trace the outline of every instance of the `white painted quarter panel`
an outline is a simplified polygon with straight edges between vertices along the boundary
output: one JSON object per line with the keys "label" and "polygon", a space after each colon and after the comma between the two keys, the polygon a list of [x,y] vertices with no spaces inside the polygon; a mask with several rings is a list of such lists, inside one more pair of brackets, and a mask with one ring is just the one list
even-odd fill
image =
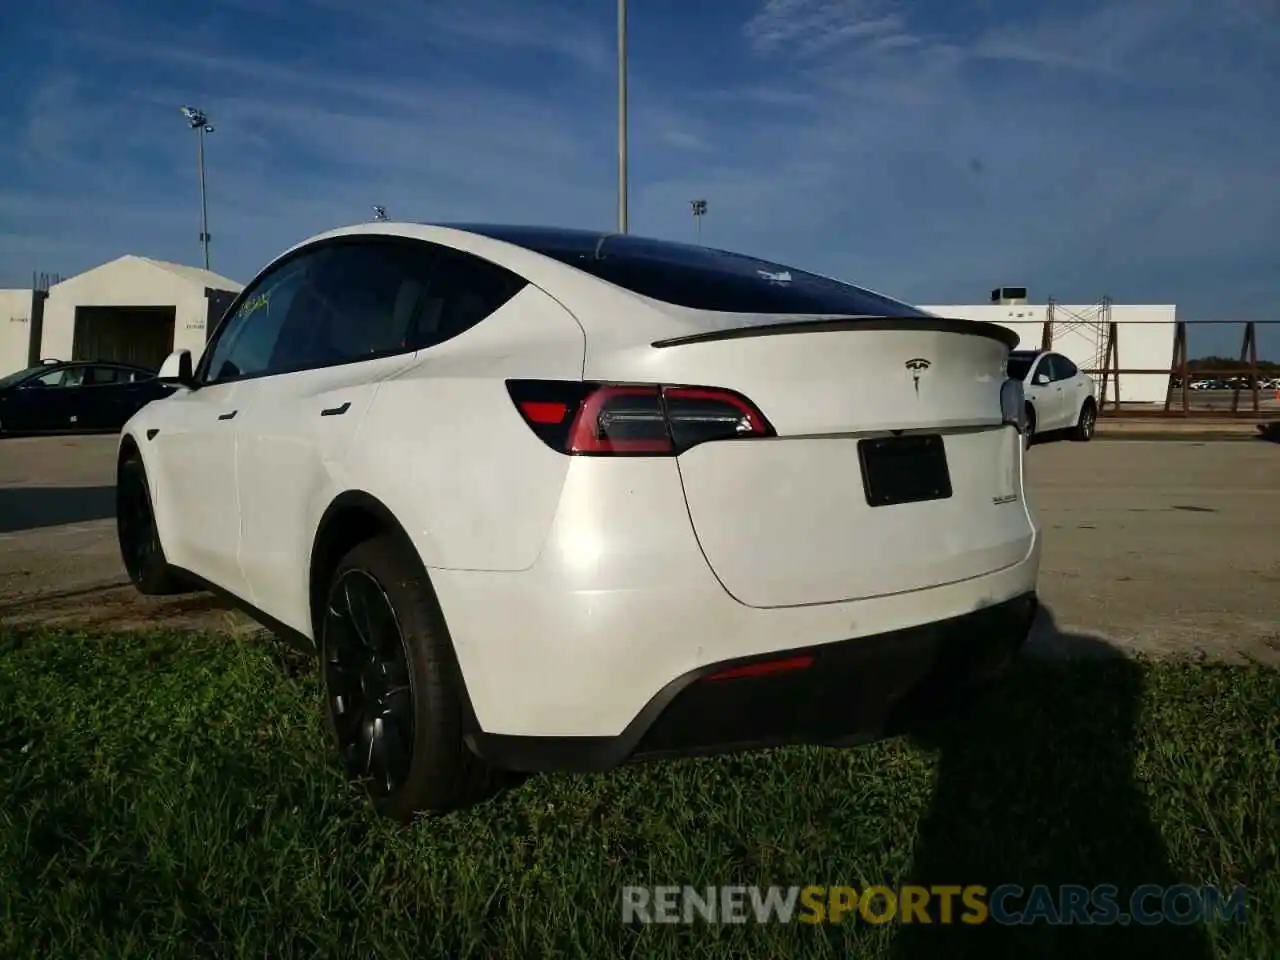
{"label": "white painted quarter panel", "polygon": [[348,459],[349,487],[370,493],[387,505],[405,526],[428,567],[515,571],[529,567],[537,558],[558,503],[570,458],[547,447],[522,420],[505,387],[506,378],[582,379],[584,334],[572,315],[539,288],[529,286],[478,326],[444,343],[418,354],[414,365],[383,383]]}

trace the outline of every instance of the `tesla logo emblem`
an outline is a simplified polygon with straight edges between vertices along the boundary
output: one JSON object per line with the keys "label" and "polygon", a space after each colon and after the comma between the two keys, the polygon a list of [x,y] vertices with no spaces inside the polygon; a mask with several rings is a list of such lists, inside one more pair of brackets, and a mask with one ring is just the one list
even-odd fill
{"label": "tesla logo emblem", "polygon": [[922,372],[931,366],[931,362],[923,358],[914,358],[905,362],[904,366],[912,373],[915,392],[918,396],[920,377]]}

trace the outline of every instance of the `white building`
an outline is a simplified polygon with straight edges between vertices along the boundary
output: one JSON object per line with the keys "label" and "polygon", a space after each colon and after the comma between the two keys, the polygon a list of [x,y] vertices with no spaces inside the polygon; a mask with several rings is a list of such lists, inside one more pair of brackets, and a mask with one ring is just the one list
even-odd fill
{"label": "white building", "polygon": [[43,304],[43,294],[31,289],[0,289],[0,377],[24,368],[38,361],[32,348],[34,330],[38,330],[41,322],[41,311]]}
{"label": "white building", "polygon": [[[1176,316],[1176,305],[1135,305],[1114,303],[1075,305],[1055,303],[1052,310],[1052,349],[1069,357],[1080,369],[1097,371],[1107,365],[1106,355],[1108,325],[1116,324],[1116,349],[1119,369],[1167,370],[1172,366]],[[1050,318],[1049,304],[1028,304],[1025,288],[1005,288],[993,290],[990,304],[921,306],[926,310],[937,315],[991,322],[1012,329],[1020,336],[1019,349],[1040,349],[1046,323]],[[1165,374],[1122,374],[1119,378],[1121,403],[1164,403],[1170,378]],[[1107,402],[1115,400],[1115,376],[1108,377]],[[1101,387],[1102,373],[1091,374]]]}
{"label": "white building", "polygon": [[[0,291],[0,317],[7,321],[0,331],[0,376],[39,360],[114,360],[156,369],[173,349],[186,348],[198,359],[212,330],[243,285],[206,270],[133,255],[127,255],[51,286],[47,295],[31,291]],[[24,323],[11,318],[21,314],[27,318]]]}

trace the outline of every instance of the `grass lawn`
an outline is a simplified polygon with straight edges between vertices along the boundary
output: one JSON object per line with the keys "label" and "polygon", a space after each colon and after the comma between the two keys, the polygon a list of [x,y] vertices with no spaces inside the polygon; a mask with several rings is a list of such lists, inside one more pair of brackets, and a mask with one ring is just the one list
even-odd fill
{"label": "grass lawn", "polygon": [[[849,751],[799,749],[629,768],[609,775],[533,777],[477,810],[399,828],[376,820],[327,754],[315,671],[286,659],[266,639],[174,634],[5,633],[0,629],[0,957],[372,956],[417,958],[680,957],[1126,956],[1263,958],[1280,954],[1280,673],[1258,668],[1120,662],[1028,663],[980,704],[912,736]],[[1247,921],[1185,926],[922,926],[848,921],[838,925],[623,925],[619,893],[623,884],[874,884],[1116,884],[1123,892],[1144,883],[1247,886]]]}

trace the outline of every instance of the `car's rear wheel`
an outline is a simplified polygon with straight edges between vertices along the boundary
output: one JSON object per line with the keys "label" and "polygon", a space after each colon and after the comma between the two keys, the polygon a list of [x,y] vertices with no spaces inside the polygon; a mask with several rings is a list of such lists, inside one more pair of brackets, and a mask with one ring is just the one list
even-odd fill
{"label": "car's rear wheel", "polygon": [[1025,422],[1024,445],[1028,448],[1033,444],[1036,425],[1036,417],[1034,408],[1031,404],[1027,404],[1025,411]]}
{"label": "car's rear wheel", "polygon": [[125,569],[137,590],[145,595],[167,595],[190,592],[190,588],[167,562],[160,540],[144,464],[135,454],[121,463],[117,475],[116,506],[118,543]]}
{"label": "car's rear wheel", "polygon": [[464,743],[461,676],[436,597],[416,556],[396,535],[383,534],[358,544],[340,560],[329,581],[319,634],[328,718],[336,744],[349,776],[365,785],[377,811],[404,823],[418,813],[439,813],[471,805],[495,793],[502,775],[479,759]]}
{"label": "car's rear wheel", "polygon": [[1092,402],[1086,401],[1083,405],[1076,424],[1072,432],[1072,439],[1078,442],[1087,442],[1092,439],[1096,425],[1097,413],[1096,408]]}

